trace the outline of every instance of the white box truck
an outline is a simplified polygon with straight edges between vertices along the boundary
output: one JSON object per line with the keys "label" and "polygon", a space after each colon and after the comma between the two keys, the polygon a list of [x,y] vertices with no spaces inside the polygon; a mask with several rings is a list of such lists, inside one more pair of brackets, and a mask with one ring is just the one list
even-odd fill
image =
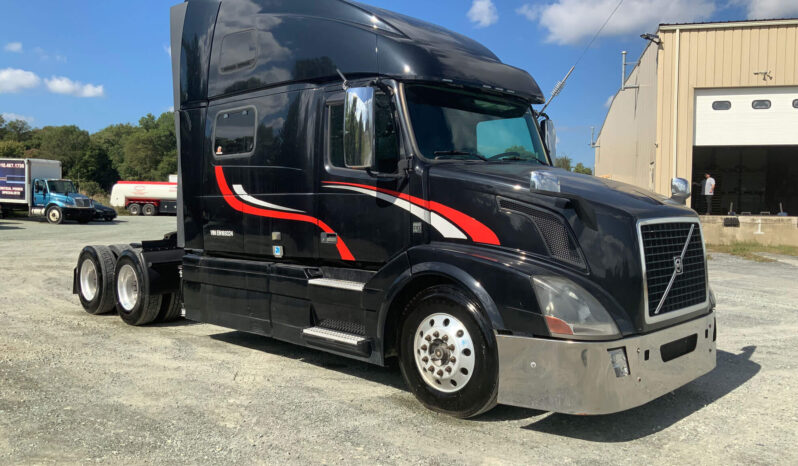
{"label": "white box truck", "polygon": [[50,223],[59,224],[66,220],[75,220],[81,223],[88,223],[95,215],[93,201],[85,195],[78,193],[72,181],[62,179],[61,161],[38,159],[0,159],[0,217],[13,210],[26,210],[30,216],[45,217]]}

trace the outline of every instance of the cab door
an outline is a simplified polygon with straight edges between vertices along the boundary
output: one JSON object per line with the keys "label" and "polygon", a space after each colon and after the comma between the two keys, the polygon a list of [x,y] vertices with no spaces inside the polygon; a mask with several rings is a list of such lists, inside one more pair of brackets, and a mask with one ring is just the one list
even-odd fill
{"label": "cab door", "polygon": [[[319,241],[319,258],[324,263],[344,261],[347,250],[351,254],[348,264],[354,262],[368,268],[377,268],[408,247],[410,239],[410,213],[404,208],[408,204],[401,201],[399,195],[407,193],[407,178],[394,179],[374,176],[363,169],[348,168],[344,162],[344,93],[340,91],[327,93],[325,109],[324,139],[325,147],[318,191],[318,218],[329,226],[330,232],[321,231]],[[378,173],[390,174],[396,173],[401,154],[397,121],[392,109],[389,96],[377,92],[375,99],[375,155]]]}
{"label": "cab door", "polygon": [[41,207],[45,205],[47,200],[47,185],[45,181],[40,179],[35,179],[33,182],[33,205],[36,206]]}

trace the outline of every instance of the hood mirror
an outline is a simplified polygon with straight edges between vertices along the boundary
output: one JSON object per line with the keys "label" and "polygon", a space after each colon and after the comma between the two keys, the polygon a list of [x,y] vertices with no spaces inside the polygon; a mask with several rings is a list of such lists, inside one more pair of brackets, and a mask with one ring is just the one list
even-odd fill
{"label": "hood mirror", "polygon": [[374,115],[375,91],[373,87],[353,87],[346,90],[343,137],[344,141],[344,157],[345,165],[349,168],[357,169],[370,168],[373,164],[375,148],[375,126]]}
{"label": "hood mirror", "polygon": [[671,199],[680,204],[685,205],[687,198],[691,197],[691,192],[690,185],[689,181],[683,178],[673,178],[671,182],[671,192],[672,194]]}

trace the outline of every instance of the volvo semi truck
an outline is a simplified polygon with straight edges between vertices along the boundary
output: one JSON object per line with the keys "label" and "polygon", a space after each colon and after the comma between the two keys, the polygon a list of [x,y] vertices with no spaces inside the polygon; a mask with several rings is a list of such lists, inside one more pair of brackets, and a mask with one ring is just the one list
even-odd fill
{"label": "volvo semi truck", "polygon": [[45,217],[49,223],[59,224],[66,220],[74,220],[80,223],[88,223],[93,219],[95,212],[93,202],[88,196],[78,193],[72,180],[62,179],[61,161],[38,159],[0,159],[0,217],[12,211],[25,211],[32,217]]}
{"label": "volvo semi truck", "polygon": [[138,215],[153,216],[159,214],[176,214],[177,188],[177,175],[170,175],[167,182],[147,181],[119,181],[112,187],[110,199],[111,206],[126,209],[130,215]]}
{"label": "volvo semi truck", "polygon": [[716,365],[715,301],[709,286],[701,225],[695,212],[683,206],[690,184],[675,178],[671,199],[614,181],[572,173],[552,167],[553,125],[538,109],[545,96],[529,73],[501,62],[490,50],[467,37],[419,20],[363,4],[337,0],[190,0],[171,9],[171,35],[179,167],[177,231],[160,239],[122,246],[87,246],[79,256],[72,287],[86,310],[93,314],[116,310],[127,323],[139,325],[176,316],[175,303],[182,300],[186,318],[265,336],[379,365],[396,359],[409,389],[428,408],[459,417],[474,417],[499,403],[566,413],[593,414],[612,413],[642,405],[711,371]]}

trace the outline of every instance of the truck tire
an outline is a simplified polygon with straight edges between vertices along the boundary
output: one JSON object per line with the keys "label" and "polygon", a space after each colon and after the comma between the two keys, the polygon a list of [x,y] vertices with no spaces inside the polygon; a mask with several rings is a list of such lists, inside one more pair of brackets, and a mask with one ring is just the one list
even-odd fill
{"label": "truck tire", "polygon": [[142,214],[145,216],[152,216],[156,215],[157,211],[157,210],[153,204],[144,204],[142,208]]}
{"label": "truck tire", "polygon": [[127,206],[128,213],[132,216],[136,216],[140,215],[141,211],[141,206],[140,204],[136,204],[134,203]]}
{"label": "truck tire", "polygon": [[158,315],[154,321],[158,323],[170,322],[180,318],[182,309],[182,297],[180,291],[163,295],[160,309]]}
{"label": "truck tire", "polygon": [[109,248],[116,258],[120,257],[123,251],[127,250],[131,250],[135,249],[135,248],[128,244],[113,244],[115,245],[110,245]]}
{"label": "truck tire", "polygon": [[57,206],[49,206],[46,211],[46,217],[49,223],[54,224],[61,224],[64,218],[62,210]]}
{"label": "truck tire", "polygon": [[162,299],[162,295],[150,295],[148,286],[145,282],[145,276],[139,256],[135,253],[124,251],[117,262],[115,270],[115,284],[114,288],[116,299],[116,306],[122,320],[130,325],[139,326],[153,322],[159,313]]}
{"label": "truck tire", "polygon": [[411,392],[429,409],[460,418],[469,418],[488,411],[496,405],[498,393],[498,353],[493,335],[486,336],[476,319],[481,317],[481,304],[454,285],[437,285],[424,290],[414,297],[407,306],[400,336],[400,369]]}
{"label": "truck tire", "polygon": [[114,274],[116,258],[108,247],[102,246],[85,246],[79,256],[76,271],[76,279],[77,291],[81,304],[86,312],[93,315],[103,314],[114,310],[116,305],[114,293]]}

